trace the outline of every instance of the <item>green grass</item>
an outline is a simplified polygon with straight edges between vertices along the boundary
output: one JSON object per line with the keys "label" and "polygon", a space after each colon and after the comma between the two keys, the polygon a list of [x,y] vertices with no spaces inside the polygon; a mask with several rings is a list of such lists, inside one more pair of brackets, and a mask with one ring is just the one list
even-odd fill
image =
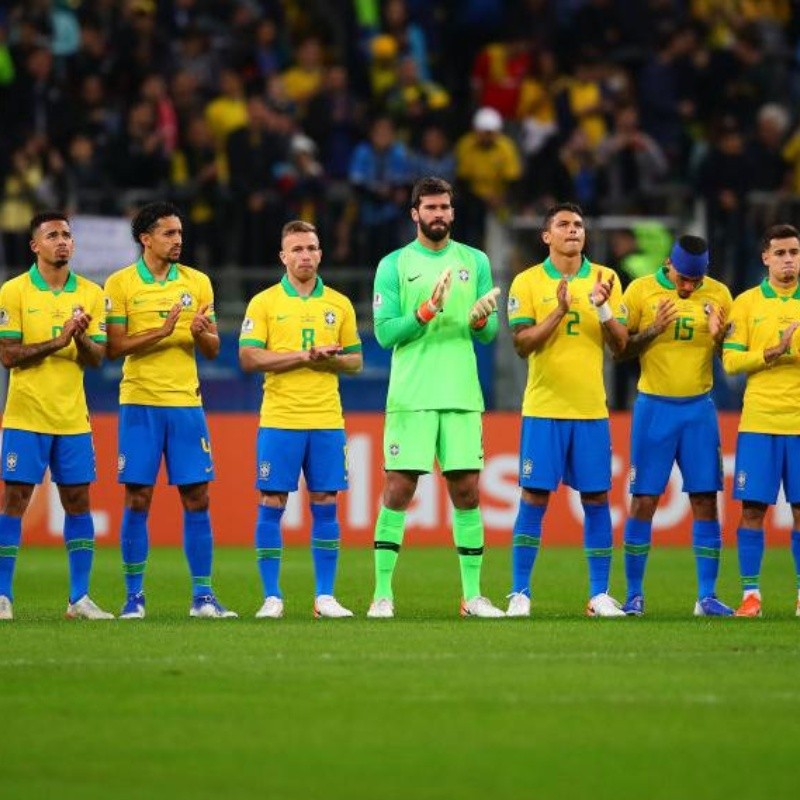
{"label": "green grass", "polygon": [[[252,552],[235,548],[217,551],[217,594],[243,618],[229,621],[188,620],[187,577],[181,551],[154,550],[148,570],[148,619],[142,622],[66,622],[61,615],[65,606],[65,555],[58,550],[22,549],[16,584],[15,622],[0,627],[0,798],[189,798],[372,799],[629,798],[782,798],[796,795],[798,783],[797,737],[800,732],[800,620],[794,617],[795,583],[788,551],[768,551],[764,569],[765,618],[761,620],[693,620],[693,560],[689,550],[655,550],[648,571],[648,615],[645,619],[591,620],[584,618],[585,563],[578,549],[544,550],[537,566],[534,616],[529,620],[461,620],[457,618],[458,572],[453,551],[407,547],[401,556],[396,583],[397,620],[365,620],[371,586],[371,552],[345,549],[340,567],[339,598],[359,613],[359,620],[313,621],[310,557],[305,549],[286,552],[283,583],[288,615],[281,621],[255,621],[260,592]],[[116,551],[98,551],[92,594],[101,605],[118,612],[122,592]],[[486,556],[484,589],[498,603],[507,589],[509,552],[495,549]],[[731,602],[739,597],[734,555],[726,553],[720,595]],[[623,595],[620,556],[614,565],[614,591]]]}

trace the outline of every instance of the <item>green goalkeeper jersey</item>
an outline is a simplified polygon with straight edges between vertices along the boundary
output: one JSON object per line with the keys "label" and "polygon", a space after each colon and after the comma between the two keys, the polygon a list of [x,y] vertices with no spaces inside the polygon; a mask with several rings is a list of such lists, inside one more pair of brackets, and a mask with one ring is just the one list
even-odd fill
{"label": "green goalkeeper jersey", "polygon": [[[498,326],[497,313],[492,313],[484,327],[476,332],[470,327],[468,316],[474,301],[494,287],[488,257],[477,249],[452,241],[440,251],[429,250],[416,240],[382,258],[377,270],[374,287],[374,323],[376,339],[382,347],[393,349],[386,411],[447,410],[484,411],[484,402],[479,382],[473,338],[485,344],[494,339]],[[427,324],[418,322],[415,312],[429,298],[439,275],[448,267],[452,270],[452,287],[443,309]]]}

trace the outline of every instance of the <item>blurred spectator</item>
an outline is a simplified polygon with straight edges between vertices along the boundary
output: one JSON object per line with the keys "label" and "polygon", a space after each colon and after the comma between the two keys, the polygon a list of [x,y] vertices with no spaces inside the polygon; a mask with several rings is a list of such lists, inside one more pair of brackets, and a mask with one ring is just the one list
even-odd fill
{"label": "blurred spectator", "polygon": [[90,76],[96,76],[106,80],[112,77],[114,70],[114,60],[105,31],[93,21],[86,21],[81,25],[80,34],[81,38],[78,52],[69,60],[68,71],[71,84],[78,84]]}
{"label": "blurred spectator", "polygon": [[286,216],[301,219],[319,225],[319,218],[323,208],[325,184],[323,167],[317,159],[317,145],[307,136],[299,133],[292,136],[289,142],[288,160],[277,165],[276,169],[277,183],[283,202]]}
{"label": "blurred spectator", "polygon": [[441,126],[433,125],[423,129],[419,149],[412,153],[412,182],[428,176],[433,176],[442,178],[452,185],[456,183],[456,158],[446,134]]}
{"label": "blurred spectator", "polygon": [[506,209],[512,184],[520,179],[522,172],[519,154],[513,141],[502,132],[503,122],[500,113],[494,108],[485,107],[478,110],[473,117],[472,131],[463,135],[456,144],[457,175],[459,180],[458,240],[483,250],[487,211],[501,212]]}
{"label": "blurred spectator", "polygon": [[92,141],[96,148],[103,148],[107,146],[111,138],[119,133],[121,122],[119,112],[109,105],[106,94],[106,89],[101,76],[87,75],[83,80],[80,86],[80,93],[73,111],[73,129],[77,132],[87,135]]}
{"label": "blurred spectator", "polygon": [[755,136],[747,148],[748,170],[751,176],[750,189],[769,192],[788,190],[790,184],[790,165],[785,156],[783,147],[790,121],[788,110],[779,104],[770,103],[762,106],[757,115]]}
{"label": "blurred spectator", "polygon": [[519,105],[521,88],[524,80],[532,71],[534,59],[531,43],[524,29],[515,31],[506,42],[497,42],[489,44],[480,51],[472,69],[471,80],[475,103],[480,107],[490,107],[497,110],[503,118],[508,120],[515,119]]}
{"label": "blurred spectator", "polygon": [[176,68],[188,72],[195,78],[196,84],[204,95],[209,95],[217,84],[220,66],[218,56],[211,47],[207,33],[193,23],[183,30],[177,42]]}
{"label": "blurred spectator", "polygon": [[184,71],[177,71],[172,77],[170,83],[170,96],[177,116],[179,131],[183,131],[191,119],[198,115],[203,114],[206,105],[198,90],[196,80],[191,73]]}
{"label": "blurred spectator", "polygon": [[145,77],[140,89],[140,95],[143,100],[151,104],[155,117],[155,128],[161,140],[165,155],[170,155],[176,148],[178,141],[178,118],[172,101],[167,91],[166,83],[160,74],[151,74]]}
{"label": "blurred spectator", "polygon": [[410,58],[416,66],[416,73],[421,81],[430,81],[429,56],[424,32],[418,25],[410,21],[406,0],[385,0],[382,4],[382,15],[383,21],[382,32],[391,36],[396,41],[399,56],[404,59]]}
{"label": "blurred spectator", "polygon": [[350,181],[356,191],[359,202],[358,254],[360,263],[374,269],[385,254],[400,246],[402,239],[401,223],[405,221],[411,177],[411,162],[405,146],[397,140],[393,123],[386,117],[379,117],[372,122],[368,140],[358,145],[354,152],[350,170]]}
{"label": "blurred spectator", "polygon": [[301,41],[298,45],[295,52],[295,64],[282,73],[283,82],[288,98],[302,109],[322,90],[324,73],[324,54],[321,41],[317,36],[309,36]]}
{"label": "blurred spectator", "polygon": [[245,99],[244,85],[241,77],[234,69],[226,68],[221,71],[219,88],[221,93],[206,106],[205,116],[213,138],[218,157],[219,175],[221,181],[227,181],[228,174],[227,149],[227,141],[231,132],[240,128],[248,123],[248,105]]}
{"label": "blurred spectator", "polygon": [[584,51],[577,57],[573,75],[563,77],[556,82],[554,87],[559,128],[563,136],[569,136],[577,127],[582,133],[581,141],[586,143],[588,147],[595,149],[608,133],[605,118],[605,101],[603,80],[604,65],[595,53]]}
{"label": "blurred spectator", "polygon": [[446,116],[450,103],[449,95],[440,85],[422,79],[418,73],[415,60],[410,57],[405,57],[401,60],[398,72],[398,83],[386,96],[385,106],[402,137],[408,143],[417,144],[422,129],[432,124],[446,124]]}
{"label": "blurred spectator", "polygon": [[599,181],[599,167],[597,159],[597,151],[593,146],[586,132],[580,128],[575,128],[569,138],[560,149],[560,158],[569,173],[571,185],[568,199],[576,201],[587,212],[591,214],[599,213],[600,188]]}
{"label": "blurred spectator", "polygon": [[262,80],[283,71],[288,61],[288,56],[279,38],[279,32],[275,22],[272,18],[267,17],[260,20],[256,25],[252,35],[252,40],[245,43],[246,50],[238,59],[245,64],[246,70]]}
{"label": "blurred spectator", "polygon": [[70,141],[66,169],[67,193],[66,210],[68,214],[106,214],[111,201],[111,187],[101,160],[98,155],[91,137],[83,133],[79,133]]}
{"label": "blurred spectator", "polygon": [[658,184],[667,173],[668,165],[665,155],[656,141],[640,129],[637,109],[633,106],[626,106],[616,111],[614,132],[601,143],[597,152],[598,163],[602,172],[604,189],[602,204],[606,213],[639,214],[650,210],[650,200]]}
{"label": "blurred spectator", "polygon": [[624,28],[614,0],[586,0],[577,11],[573,20],[570,33],[575,42],[581,47],[588,47],[597,52],[609,53],[619,48],[624,42]]}
{"label": "blurred spectator", "polygon": [[370,45],[370,56],[369,79],[372,99],[375,106],[380,105],[385,97],[398,82],[398,70],[399,66],[398,57],[398,45],[394,38],[387,34],[383,34],[372,38]]}

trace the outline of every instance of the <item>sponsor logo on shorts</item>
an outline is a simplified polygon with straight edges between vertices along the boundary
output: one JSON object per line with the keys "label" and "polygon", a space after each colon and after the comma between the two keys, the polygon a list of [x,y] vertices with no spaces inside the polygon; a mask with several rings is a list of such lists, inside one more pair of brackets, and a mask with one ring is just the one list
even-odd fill
{"label": "sponsor logo on shorts", "polygon": [[736,475],[736,485],[738,489],[744,489],[746,485],[747,478],[747,474],[744,470],[739,470]]}
{"label": "sponsor logo on shorts", "polygon": [[532,459],[527,458],[523,460],[522,467],[522,477],[529,477],[532,475],[533,467],[533,463]]}
{"label": "sponsor logo on shorts", "polygon": [[118,472],[123,472],[125,468],[126,464],[126,458],[125,454],[119,454],[118,459]]}
{"label": "sponsor logo on shorts", "polygon": [[18,458],[17,454],[13,452],[9,452],[6,457],[6,467],[8,471],[14,471],[16,468],[18,462]]}
{"label": "sponsor logo on shorts", "polygon": [[258,470],[259,478],[263,480],[268,479],[271,472],[271,466],[270,462],[266,461],[259,462]]}
{"label": "sponsor logo on shorts", "polygon": [[398,456],[400,451],[400,445],[397,443],[390,443],[388,450],[390,455],[394,457]]}

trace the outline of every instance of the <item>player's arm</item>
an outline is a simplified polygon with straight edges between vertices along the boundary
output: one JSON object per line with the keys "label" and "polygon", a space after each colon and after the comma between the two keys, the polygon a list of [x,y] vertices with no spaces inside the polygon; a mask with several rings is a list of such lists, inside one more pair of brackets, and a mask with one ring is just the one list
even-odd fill
{"label": "player's arm", "polygon": [[79,363],[84,367],[95,368],[100,366],[106,353],[107,346],[105,340],[101,341],[95,341],[89,334],[87,329],[74,335],[74,340],[76,345]]}
{"label": "player's arm", "polygon": [[67,346],[74,339],[80,323],[75,319],[68,319],[60,334],[52,339],[33,344],[25,344],[20,339],[9,337],[0,337],[0,359],[4,367],[9,369],[34,365]]}
{"label": "player's arm", "polygon": [[208,313],[210,306],[209,302],[200,307],[190,324],[190,330],[196,347],[206,359],[212,360],[218,356],[220,349],[220,340],[215,322],[212,315]]}
{"label": "player's arm", "polygon": [[604,340],[615,357],[625,349],[628,338],[628,330],[626,325],[613,317],[612,305],[618,305],[621,298],[621,293],[615,280],[616,276],[613,272],[604,280],[602,273],[598,268],[596,282],[590,297],[591,301],[595,307],[601,324],[601,328]]}
{"label": "player's arm", "polygon": [[613,354],[616,361],[621,361],[629,360],[637,357],[659,336],[674,322],[677,316],[677,310],[672,300],[665,298],[659,302],[653,323],[640,330],[629,333],[624,348],[618,353]]}
{"label": "player's arm", "polygon": [[[539,322],[515,322],[513,317],[510,321],[513,337],[513,344],[516,352],[520,358],[526,358],[532,353],[540,349],[550,338],[557,329],[569,309],[571,299],[569,293],[567,280],[562,278],[557,285],[556,294],[558,306]],[[514,289],[512,285],[511,296],[514,297]]]}
{"label": "player's arm", "polygon": [[477,264],[477,279],[476,283],[478,296],[469,313],[469,323],[472,335],[476,340],[484,344],[488,344],[495,339],[499,325],[497,310],[497,305],[500,289],[494,286],[489,260],[482,252]]}
{"label": "player's arm", "polygon": [[425,322],[418,315],[419,309],[403,312],[400,296],[399,279],[396,256],[392,254],[381,261],[376,272],[373,301],[374,330],[376,339],[382,348],[390,349],[398,345],[407,344],[422,335],[425,325],[437,312],[433,312]]}
{"label": "player's arm", "polygon": [[[723,346],[723,366],[727,374],[753,374],[774,365],[780,359],[790,353],[793,335],[800,326],[800,322],[794,321],[782,333],[778,343],[761,351],[750,351],[747,346],[728,339]],[[793,355],[788,361],[795,359]]]}
{"label": "player's arm", "polygon": [[311,370],[343,374],[358,374],[363,368],[363,357],[360,351],[346,353],[342,351],[337,352],[333,351],[327,357],[322,357],[312,358],[307,365]]}
{"label": "player's arm", "polygon": [[306,350],[283,352],[271,351],[252,344],[240,344],[239,353],[240,366],[244,372],[258,372],[278,374],[306,368],[332,372],[360,372],[362,362],[360,352],[343,354],[341,346],[337,344],[315,347]]}
{"label": "player's arm", "polygon": [[182,311],[181,303],[176,303],[168,312],[163,324],[158,328],[151,329],[134,335],[127,334],[127,320],[119,321],[114,317],[108,316],[107,333],[108,338],[107,351],[108,358],[112,360],[148,350],[154,345],[171,336]]}

